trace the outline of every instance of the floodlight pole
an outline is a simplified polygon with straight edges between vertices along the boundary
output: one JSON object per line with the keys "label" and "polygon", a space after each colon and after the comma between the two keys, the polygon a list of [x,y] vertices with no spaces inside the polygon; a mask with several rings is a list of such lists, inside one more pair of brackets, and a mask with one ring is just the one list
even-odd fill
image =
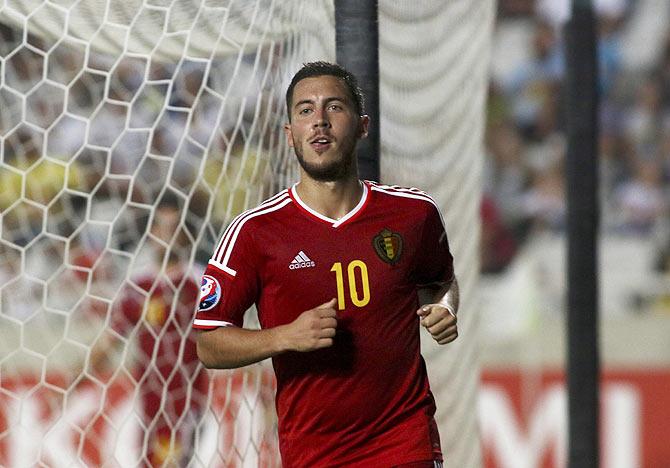
{"label": "floodlight pole", "polygon": [[572,0],[572,16],[565,29],[567,69],[566,83],[568,148],[566,158],[567,212],[567,238],[568,242],[567,263],[567,325],[568,337],[567,369],[569,430],[568,441],[568,468],[597,468],[599,464],[599,382],[597,245],[598,223],[598,127],[597,123],[598,101],[596,43],[596,23],[591,0]]}
{"label": "floodlight pole", "polygon": [[360,141],[358,147],[358,162],[360,176],[365,179],[379,181],[380,175],[380,131],[379,108],[379,61],[378,6],[377,1],[345,0],[335,0],[336,58],[338,63],[353,73],[357,78],[365,97],[365,104],[366,112],[371,119],[368,137]]}

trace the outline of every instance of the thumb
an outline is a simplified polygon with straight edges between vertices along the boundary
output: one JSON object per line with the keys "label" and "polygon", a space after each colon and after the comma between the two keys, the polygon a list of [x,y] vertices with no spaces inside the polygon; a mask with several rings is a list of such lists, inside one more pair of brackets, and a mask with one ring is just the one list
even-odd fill
{"label": "thumb", "polygon": [[422,318],[430,314],[431,309],[431,305],[425,305],[421,307],[416,311],[416,312],[418,316]]}
{"label": "thumb", "polygon": [[324,303],[317,307],[317,309],[321,309],[334,308],[337,302],[338,301],[334,298]]}

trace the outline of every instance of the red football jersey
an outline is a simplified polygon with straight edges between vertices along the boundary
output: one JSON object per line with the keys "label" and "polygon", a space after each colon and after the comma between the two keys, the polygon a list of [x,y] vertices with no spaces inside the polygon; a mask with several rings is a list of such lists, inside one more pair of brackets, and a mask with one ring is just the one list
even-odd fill
{"label": "red football jersey", "polygon": [[128,283],[120,296],[120,300],[114,304],[111,326],[119,335],[136,337],[139,355],[133,372],[138,384],[142,410],[142,424],[148,428],[141,435],[140,447],[146,446],[147,452],[142,466],[162,466],[166,461],[165,456],[173,456],[181,463],[191,455],[193,434],[207,401],[208,389],[207,373],[197,358],[195,335],[190,327],[199,292],[196,281],[190,278],[159,279],[146,276],[135,281],[141,292]]}
{"label": "red football jersey", "polygon": [[365,182],[361,202],[340,220],[329,219],[308,207],[297,195],[295,188],[283,191],[233,220],[216,248],[203,277],[200,303],[193,326],[204,330],[224,326],[242,326],[244,312],[255,302],[263,329],[293,322],[301,313],[337,297],[338,318],[337,333],[332,347],[307,353],[289,352],[272,358],[277,380],[276,404],[279,421],[279,441],[284,467],[340,466],[353,467],[382,467],[422,460],[441,459],[439,437],[433,417],[435,408],[420,350],[417,288],[453,279],[453,262],[440,212],[431,197],[418,190]]}

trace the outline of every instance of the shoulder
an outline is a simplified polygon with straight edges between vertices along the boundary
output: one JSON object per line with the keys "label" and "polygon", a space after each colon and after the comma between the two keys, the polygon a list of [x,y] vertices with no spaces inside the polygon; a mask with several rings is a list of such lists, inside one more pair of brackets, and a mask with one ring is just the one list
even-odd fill
{"label": "shoulder", "polygon": [[229,224],[221,236],[208,264],[232,274],[232,270],[227,266],[231,255],[240,249],[250,251],[256,233],[264,229],[272,229],[271,224],[268,220],[275,216],[281,216],[281,211],[292,202],[287,190],[283,190],[254,208],[249,209],[236,216]]}
{"label": "shoulder", "polygon": [[404,208],[415,208],[422,211],[429,211],[439,210],[436,202],[428,193],[417,188],[382,184],[376,182],[366,181],[372,191],[379,196],[386,202],[391,203],[396,205],[400,204]]}
{"label": "shoulder", "polygon": [[256,207],[248,209],[236,216],[227,227],[224,234],[230,231],[238,231],[256,229],[263,226],[268,218],[275,216],[280,216],[283,209],[288,205],[292,203],[292,200],[287,189],[285,189],[264,201]]}

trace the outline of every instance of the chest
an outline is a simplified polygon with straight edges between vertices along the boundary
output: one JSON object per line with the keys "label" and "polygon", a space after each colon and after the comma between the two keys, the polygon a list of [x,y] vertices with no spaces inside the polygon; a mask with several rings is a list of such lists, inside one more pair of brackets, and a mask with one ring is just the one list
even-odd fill
{"label": "chest", "polygon": [[331,225],[305,220],[278,222],[264,234],[263,244],[268,246],[264,251],[261,277],[263,296],[261,303],[266,309],[281,310],[282,322],[290,320],[303,311],[317,306],[333,298],[337,298],[337,307],[343,316],[369,313],[384,304],[395,300],[396,295],[406,295],[414,290],[413,274],[415,267],[415,252],[419,247],[420,229],[411,217],[385,215],[381,214],[357,220],[334,229]]}

